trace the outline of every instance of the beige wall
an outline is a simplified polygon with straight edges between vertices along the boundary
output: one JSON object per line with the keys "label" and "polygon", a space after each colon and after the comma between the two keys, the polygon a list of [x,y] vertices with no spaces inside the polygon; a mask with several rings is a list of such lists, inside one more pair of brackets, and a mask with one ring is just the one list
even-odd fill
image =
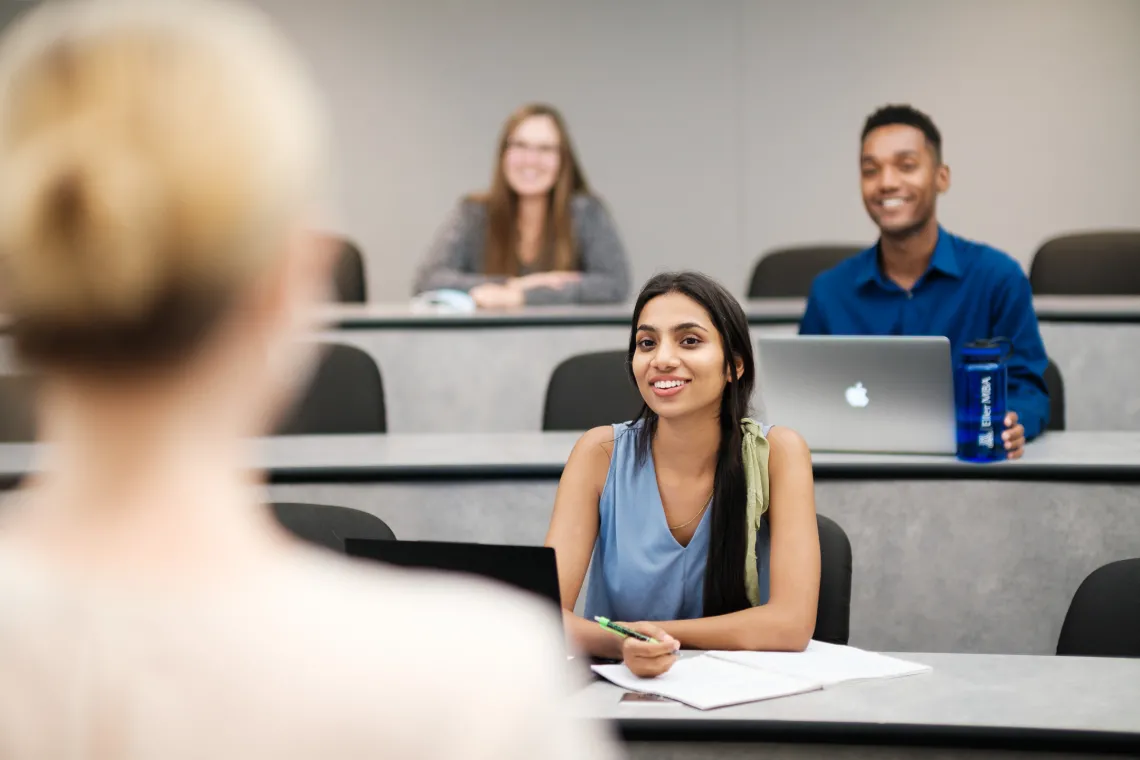
{"label": "beige wall", "polygon": [[950,230],[999,246],[1026,264],[1045,237],[1076,228],[1128,225],[1140,228],[1140,3],[1133,0],[957,0],[953,2],[902,2],[895,0],[815,0],[805,3],[747,3],[746,101],[748,218],[739,256],[744,260],[767,246],[813,237],[867,239],[874,234],[859,200],[856,149],[860,122],[874,106],[892,100],[910,101],[932,114],[943,133],[945,158],[952,171],[952,187],[939,206],[940,218]]}
{"label": "beige wall", "polygon": [[886,101],[910,101],[931,113],[943,131],[954,186],[940,207],[941,218],[953,231],[1000,246],[1026,263],[1044,237],[1083,227],[1140,226],[1140,0],[322,0],[260,0],[310,54],[334,112],[343,193],[339,226],[367,250],[373,300],[404,299],[415,265],[455,197],[488,181],[496,132],[508,111],[527,99],[549,99],[565,111],[590,179],[613,209],[640,281],[661,267],[700,267],[742,292],[751,263],[769,246],[811,240],[870,240],[874,233],[858,201],[856,148],[861,121]]}

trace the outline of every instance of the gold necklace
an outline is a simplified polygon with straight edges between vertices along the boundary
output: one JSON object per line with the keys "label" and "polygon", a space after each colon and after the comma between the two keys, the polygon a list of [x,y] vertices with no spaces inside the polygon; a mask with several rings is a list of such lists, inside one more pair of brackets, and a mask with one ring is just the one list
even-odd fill
{"label": "gold necklace", "polygon": [[687,521],[681,524],[673,526],[668,526],[671,532],[687,526],[701,516],[711,503],[715,487],[713,492],[710,492],[709,496],[706,500],[705,505],[691,518]]}

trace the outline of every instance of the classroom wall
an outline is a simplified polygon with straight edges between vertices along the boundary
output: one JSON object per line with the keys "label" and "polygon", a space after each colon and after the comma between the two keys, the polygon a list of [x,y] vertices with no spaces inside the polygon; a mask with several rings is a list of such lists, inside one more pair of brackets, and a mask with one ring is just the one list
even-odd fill
{"label": "classroom wall", "polygon": [[859,202],[856,152],[862,119],[887,101],[909,101],[931,113],[943,131],[953,184],[939,215],[953,231],[998,245],[1026,264],[1037,246],[1052,233],[1087,227],[1140,226],[1140,3],[1135,0],[591,0],[324,0],[260,0],[309,54],[332,108],[342,195],[335,225],[359,241],[367,252],[372,300],[402,300],[408,296],[414,267],[456,197],[488,182],[497,132],[507,113],[527,99],[549,99],[565,111],[589,179],[610,205],[632,257],[637,281],[665,267],[700,266],[741,293],[758,253],[773,246],[815,240],[870,241],[875,234]]}

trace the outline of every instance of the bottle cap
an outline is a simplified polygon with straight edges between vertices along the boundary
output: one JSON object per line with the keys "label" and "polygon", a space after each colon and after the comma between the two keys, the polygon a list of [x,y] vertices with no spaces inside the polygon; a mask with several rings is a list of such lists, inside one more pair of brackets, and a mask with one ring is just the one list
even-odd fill
{"label": "bottle cap", "polygon": [[991,339],[981,339],[973,341],[965,345],[962,350],[963,357],[972,360],[982,360],[998,362],[1003,361],[1012,355],[1012,344],[1007,338],[999,337]]}

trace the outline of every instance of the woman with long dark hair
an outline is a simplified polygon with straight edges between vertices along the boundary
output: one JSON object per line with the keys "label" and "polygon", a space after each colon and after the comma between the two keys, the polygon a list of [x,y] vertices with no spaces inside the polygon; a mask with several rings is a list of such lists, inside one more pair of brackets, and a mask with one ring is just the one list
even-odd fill
{"label": "woman with long dark hair", "polygon": [[[738,302],[720,284],[697,272],[656,275],[642,290],[635,305],[628,353],[630,374],[645,402],[637,420],[589,430],[576,444],[562,476],[546,544],[556,549],[567,632],[579,647],[592,655],[624,660],[633,672],[649,677],[669,670],[677,648],[802,651],[814,630],[820,571],[810,452],[802,438],[791,429],[764,426],[746,417],[754,385],[753,355],[745,316]],[[602,615],[657,639],[657,644],[618,638],[592,621]],[[583,619],[572,613],[593,557]]]}
{"label": "woman with long dark hair", "polygon": [[605,206],[591,191],[575,153],[564,119],[554,107],[543,104],[528,104],[511,114],[499,137],[497,159],[490,189],[462,199],[443,227],[417,274],[415,292],[446,289],[467,291],[481,308],[506,308],[526,305],[619,302],[626,298],[630,283],[626,254]]}

